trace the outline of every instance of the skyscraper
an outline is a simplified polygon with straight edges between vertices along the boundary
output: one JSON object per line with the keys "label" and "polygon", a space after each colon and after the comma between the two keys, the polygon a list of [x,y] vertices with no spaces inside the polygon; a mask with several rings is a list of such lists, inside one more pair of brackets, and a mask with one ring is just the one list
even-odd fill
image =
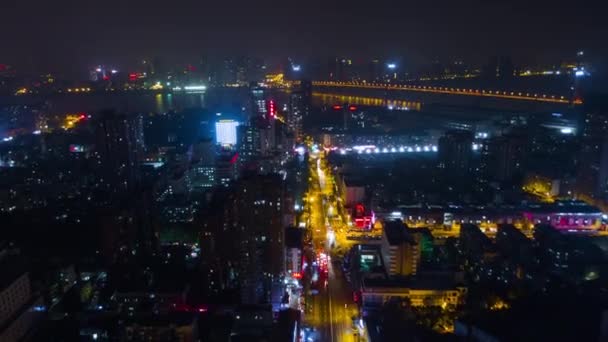
{"label": "skyscraper", "polygon": [[472,157],[472,147],[473,137],[472,132],[461,130],[449,130],[439,140],[438,145],[439,167],[446,170],[451,174],[461,175],[469,171]]}
{"label": "skyscraper", "polygon": [[126,191],[134,189],[139,181],[139,160],[141,157],[144,149],[143,122],[142,116],[137,114],[129,115],[112,111],[104,111],[99,114],[95,129],[96,140],[95,149],[97,160],[97,164],[102,171],[100,174],[100,185],[112,191]]}
{"label": "skyscraper", "polygon": [[302,130],[303,120],[309,115],[310,111],[310,98],[305,91],[294,91],[289,96],[289,111],[287,117],[287,125],[290,131],[292,131],[297,142],[302,141],[302,137],[303,133]]}
{"label": "skyscraper", "polygon": [[251,120],[254,122],[247,125],[242,125],[238,127],[239,137],[240,142],[239,145],[239,152],[242,159],[248,161],[259,155],[260,151],[260,133],[258,129],[256,124],[257,120]]}
{"label": "skyscraper", "polygon": [[211,139],[203,139],[192,146],[191,163],[189,172],[189,176],[191,187],[191,191],[198,192],[203,192],[208,190],[213,187],[216,183],[215,147]]}
{"label": "skyscraper", "polygon": [[258,84],[252,84],[250,91],[250,103],[249,118],[266,117],[267,110],[266,99],[266,93],[264,89],[256,85]]}
{"label": "skyscraper", "polygon": [[224,151],[216,158],[215,167],[215,183],[227,187],[228,187],[233,180],[237,179],[238,175],[238,164],[239,154],[232,151]]}
{"label": "skyscraper", "polygon": [[524,165],[524,158],[526,150],[526,145],[527,141],[525,135],[514,133],[510,133],[499,137],[492,138],[484,145],[482,153],[482,166],[484,170],[486,178],[501,181],[508,181],[513,179],[513,177],[523,175]]}
{"label": "skyscraper", "polygon": [[242,228],[242,235],[240,239],[240,263],[241,295],[243,303],[254,304],[269,303],[274,286],[280,279],[284,271],[284,228],[282,220],[283,206],[283,183],[279,175],[258,176],[246,176],[238,182],[237,204],[239,211],[238,218],[239,224]]}
{"label": "skyscraper", "polygon": [[606,200],[608,192],[608,101],[605,94],[596,94],[591,96],[586,97],[584,108],[584,117],[582,139],[582,145],[579,162],[579,167],[577,181],[577,194],[595,200]]}
{"label": "skyscraper", "polygon": [[17,341],[21,340],[38,324],[43,316],[44,303],[42,297],[32,291],[29,272],[24,267],[25,263],[17,252],[13,251],[11,247],[2,243],[0,246],[0,266],[2,270],[2,278],[0,278],[0,341]]}

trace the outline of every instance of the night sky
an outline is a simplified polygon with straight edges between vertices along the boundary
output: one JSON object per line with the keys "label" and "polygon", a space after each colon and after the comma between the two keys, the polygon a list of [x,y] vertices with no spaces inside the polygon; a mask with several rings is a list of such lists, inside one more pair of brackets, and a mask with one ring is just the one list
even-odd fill
{"label": "night sky", "polygon": [[445,1],[382,0],[364,1],[295,1],[239,0],[235,1],[173,0],[99,0],[95,1],[39,0],[0,0],[0,31],[3,35],[0,51],[0,63],[12,64],[22,69],[67,72],[97,64],[116,65],[127,69],[144,57],[158,56],[172,62],[191,62],[202,56],[221,56],[239,54],[260,56],[271,62],[288,56],[299,57],[345,55],[356,58],[405,56],[412,64],[436,57],[447,60],[457,57],[473,62],[482,62],[492,55],[509,55],[521,63],[529,63],[549,61],[572,55],[580,48],[597,58],[607,55],[608,21],[600,1],[550,1],[540,0],[483,1],[471,0]]}

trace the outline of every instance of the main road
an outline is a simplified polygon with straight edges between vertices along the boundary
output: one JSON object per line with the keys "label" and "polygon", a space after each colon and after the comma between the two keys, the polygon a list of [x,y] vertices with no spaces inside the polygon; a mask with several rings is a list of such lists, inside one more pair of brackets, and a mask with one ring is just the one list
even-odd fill
{"label": "main road", "polygon": [[331,217],[334,212],[338,212],[335,190],[331,175],[321,153],[320,155],[312,154],[310,161],[310,176],[307,203],[310,207],[310,226],[314,249],[320,258],[318,294],[312,296],[312,312],[305,320],[319,331],[319,340],[335,342],[342,341],[361,341],[358,328],[353,325],[353,317],[358,317],[358,309],[354,302],[350,284],[346,281],[340,264],[335,257],[332,261],[332,247],[338,242],[335,238],[334,228],[331,224]]}

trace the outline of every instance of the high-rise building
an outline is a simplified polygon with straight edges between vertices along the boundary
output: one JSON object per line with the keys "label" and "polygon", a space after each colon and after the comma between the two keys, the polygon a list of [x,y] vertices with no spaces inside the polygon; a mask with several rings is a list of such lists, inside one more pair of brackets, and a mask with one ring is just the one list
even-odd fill
{"label": "high-rise building", "polygon": [[215,164],[216,160],[215,145],[211,139],[202,139],[192,146],[191,161],[190,168],[188,175],[190,186],[190,190],[194,192],[206,192],[216,184],[216,168]]}
{"label": "high-rise building", "polygon": [[482,164],[486,178],[501,181],[508,181],[517,176],[523,176],[525,155],[526,155],[527,138],[524,134],[511,133],[501,136],[492,138],[483,146],[482,155]]}
{"label": "high-rise building", "polygon": [[266,93],[264,88],[258,87],[256,83],[253,83],[250,89],[250,105],[249,118],[252,119],[259,117],[266,117],[267,110],[266,99]]}
{"label": "high-rise building", "polygon": [[605,200],[608,196],[608,101],[605,94],[596,94],[591,96],[587,96],[584,106],[584,117],[582,139],[582,145],[579,162],[579,168],[577,180],[577,194],[583,196],[597,200]]}
{"label": "high-rise building", "polygon": [[276,284],[280,281],[284,271],[284,235],[285,231],[282,218],[284,204],[282,179],[277,175],[260,176],[256,175],[248,175],[239,181],[237,188],[237,206],[239,210],[238,218],[239,224],[242,228],[240,255],[240,271],[241,295],[243,303],[253,304],[270,303]]}
{"label": "high-rise building", "polygon": [[140,179],[139,172],[139,161],[142,156],[144,148],[143,123],[142,115],[130,115],[113,111],[105,111],[99,114],[95,130],[96,140],[95,149],[98,165],[101,171],[99,183],[101,187],[105,187],[114,191],[122,191],[135,188]]}
{"label": "high-rise building", "polygon": [[416,275],[421,261],[420,234],[409,234],[405,226],[401,220],[387,222],[384,228],[381,245],[381,251],[389,276],[407,276]]}
{"label": "high-rise building", "polygon": [[275,151],[276,145],[276,119],[270,119],[268,120],[259,120],[258,123],[259,136],[260,148],[260,154],[264,156],[270,155]]}
{"label": "high-rise building", "polygon": [[215,184],[221,185],[225,187],[229,186],[231,182],[237,179],[238,175],[238,164],[239,154],[234,152],[229,151],[225,151],[219,154],[216,160],[215,165]]}
{"label": "high-rise building", "polygon": [[297,279],[302,276],[302,266],[303,232],[304,230],[299,228],[293,227],[288,227],[285,231],[285,262],[286,260],[285,269],[287,274]]}
{"label": "high-rise building", "polygon": [[532,247],[531,241],[518,229],[511,225],[500,225],[497,232],[495,242],[497,248],[500,253],[508,257],[516,263],[527,263],[532,262],[533,258]]}
{"label": "high-rise building", "polygon": [[475,225],[466,223],[468,224],[462,224],[459,234],[459,240],[462,247],[461,248],[465,256],[469,261],[480,262],[486,253],[492,249],[492,241]]}
{"label": "high-rise building", "polygon": [[511,59],[509,56],[502,56],[498,57],[494,56],[489,59],[488,63],[484,66],[483,70],[483,74],[485,78],[492,79],[508,79],[513,77],[515,69]]}
{"label": "high-rise building", "polygon": [[26,335],[41,318],[44,310],[43,299],[32,292],[29,274],[26,270],[20,256],[14,253],[8,245],[0,245],[0,268],[3,272],[0,276],[0,341],[19,341]]}
{"label": "high-rise building", "polygon": [[369,82],[374,82],[379,81],[382,77],[383,65],[379,59],[374,59],[369,62],[366,79]]}
{"label": "high-rise building", "polygon": [[258,120],[251,120],[255,122],[246,125],[242,125],[238,127],[239,131],[239,138],[240,142],[239,147],[239,153],[242,159],[248,161],[252,159],[260,154],[260,133],[257,126],[256,121]]}
{"label": "high-rise building", "polygon": [[460,175],[468,172],[471,166],[473,134],[469,131],[461,130],[449,130],[439,139],[438,146],[439,167],[446,170],[451,174],[456,174]]}
{"label": "high-rise building", "polygon": [[303,137],[302,127],[304,119],[309,115],[311,107],[310,96],[304,91],[294,91],[289,96],[289,110],[287,116],[287,125],[290,131],[293,131],[296,141],[301,141]]}

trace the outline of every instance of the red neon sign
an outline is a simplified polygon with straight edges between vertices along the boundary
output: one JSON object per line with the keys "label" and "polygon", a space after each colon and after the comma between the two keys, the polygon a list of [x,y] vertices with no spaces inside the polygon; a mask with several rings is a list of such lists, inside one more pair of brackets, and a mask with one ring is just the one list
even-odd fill
{"label": "red neon sign", "polygon": [[275,117],[276,112],[275,111],[275,105],[273,100],[269,100],[269,104],[268,102],[269,108],[269,113],[270,117]]}
{"label": "red neon sign", "polygon": [[356,212],[356,216],[358,217],[364,215],[365,211],[365,209],[363,205],[359,203],[360,204],[357,204],[355,208]]}
{"label": "red neon sign", "polygon": [[231,158],[230,163],[231,164],[235,164],[237,162],[238,158],[238,153],[235,153],[233,157]]}

